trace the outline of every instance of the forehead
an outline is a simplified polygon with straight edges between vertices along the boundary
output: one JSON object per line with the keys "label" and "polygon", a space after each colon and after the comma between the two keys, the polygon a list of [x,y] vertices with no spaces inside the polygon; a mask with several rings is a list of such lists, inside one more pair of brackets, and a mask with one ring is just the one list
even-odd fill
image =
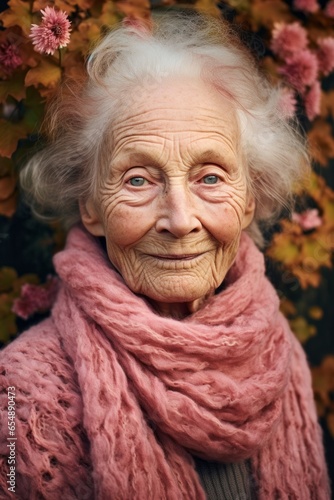
{"label": "forehead", "polygon": [[125,103],[122,104],[118,117],[114,122],[112,131],[114,147],[118,150],[127,149],[137,141],[146,142],[149,148],[151,142],[160,143],[179,142],[181,146],[191,145],[205,147],[214,148],[216,143],[218,148],[221,141],[228,142],[229,147],[236,149],[238,142],[238,124],[234,105],[224,95],[220,94],[211,86],[199,80],[193,80],[189,78],[169,78],[158,84],[151,84],[143,88],[137,87],[130,92]]}

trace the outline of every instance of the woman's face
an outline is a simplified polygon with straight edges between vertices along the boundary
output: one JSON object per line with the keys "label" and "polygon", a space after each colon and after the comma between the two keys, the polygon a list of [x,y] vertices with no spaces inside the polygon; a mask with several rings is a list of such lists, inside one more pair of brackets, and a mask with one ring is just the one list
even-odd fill
{"label": "woman's face", "polygon": [[254,211],[254,200],[247,196],[246,179],[239,148],[237,119],[229,101],[201,82],[188,79],[167,80],[158,87],[141,90],[113,125],[113,151],[107,175],[101,180],[97,198],[81,206],[82,220],[87,229],[96,236],[105,236],[108,256],[132,291],[147,297],[161,314],[180,317],[199,308],[203,300],[210,296],[223,281],[236,256],[241,232],[251,222]]}

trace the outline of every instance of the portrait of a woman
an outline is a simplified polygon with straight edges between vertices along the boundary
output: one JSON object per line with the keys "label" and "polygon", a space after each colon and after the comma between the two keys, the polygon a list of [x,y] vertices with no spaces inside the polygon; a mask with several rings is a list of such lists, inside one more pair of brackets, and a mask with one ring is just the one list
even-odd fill
{"label": "portrait of a woman", "polygon": [[250,55],[224,22],[198,15],[165,15],[153,19],[152,26],[124,24],[108,32],[88,57],[86,81],[64,88],[49,110],[49,143],[29,161],[21,176],[22,185],[36,212],[62,218],[69,229],[66,247],[53,258],[60,285],[50,317],[24,333],[2,351],[0,359],[1,407],[6,407],[7,387],[16,387],[16,497],[7,488],[6,420],[1,423],[0,497],[25,499],[170,500],[329,500],[330,494],[321,436],[313,400],[310,373],[303,350],[280,311],[278,295],[264,273],[263,232],[293,200],[292,187],[306,176],[309,164],[306,145],[294,123],[286,118],[280,108],[280,89],[270,85]]}

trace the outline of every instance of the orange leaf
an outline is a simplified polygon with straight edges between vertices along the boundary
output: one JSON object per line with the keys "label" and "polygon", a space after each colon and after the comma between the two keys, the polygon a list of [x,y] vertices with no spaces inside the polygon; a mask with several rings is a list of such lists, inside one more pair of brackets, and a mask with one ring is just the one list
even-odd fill
{"label": "orange leaf", "polygon": [[14,169],[14,167],[12,162],[10,159],[2,157],[0,157],[0,178],[10,175],[11,175]]}
{"label": "orange leaf", "polygon": [[119,17],[117,14],[115,7],[114,2],[110,1],[108,1],[103,5],[102,9],[102,13],[99,19],[102,23],[102,24],[110,26],[114,24],[119,21]]}
{"label": "orange leaf", "polygon": [[100,31],[101,21],[91,18],[80,23],[77,30],[72,34],[69,46],[68,47],[69,51],[80,50],[85,55],[89,50],[92,42],[96,41],[100,36]]}
{"label": "orange leaf", "polygon": [[27,87],[32,85],[36,87],[42,85],[46,87],[51,88],[55,87],[59,82],[61,78],[62,73],[60,67],[51,61],[43,58],[40,62],[36,67],[30,69],[27,73],[25,79],[25,84]]}
{"label": "orange leaf", "polygon": [[14,151],[16,150],[19,139],[27,137],[27,130],[23,123],[15,124],[2,119],[0,119],[0,155],[5,157],[10,158]]}
{"label": "orange leaf", "polygon": [[312,156],[319,164],[323,166],[327,166],[329,159],[334,157],[334,140],[332,136],[332,132],[331,125],[322,119],[317,119],[314,123],[308,135],[310,146],[310,151]]}
{"label": "orange leaf", "polygon": [[0,214],[5,216],[9,218],[13,216],[16,211],[18,198],[18,193],[16,189],[6,200],[0,201]]}
{"label": "orange leaf", "polygon": [[124,15],[131,18],[138,19],[150,19],[150,4],[148,0],[115,0],[114,3],[119,12]]}
{"label": "orange leaf", "polygon": [[[67,2],[63,0],[57,0],[54,2],[54,6],[60,10],[64,11],[68,14],[70,14],[75,11],[75,7],[71,2]],[[34,0],[33,5],[33,12],[37,12],[43,9],[45,9],[46,6],[50,6],[50,0]]]}
{"label": "orange leaf", "polygon": [[217,6],[217,2],[214,0],[197,0],[195,4],[195,8],[196,10],[205,14],[211,15],[219,18],[221,14],[220,11]]}
{"label": "orange leaf", "polygon": [[20,72],[21,73],[16,73],[8,80],[0,81],[0,103],[5,102],[8,96],[12,96],[18,101],[24,99],[26,94],[26,90],[24,84],[24,74]]}
{"label": "orange leaf", "polygon": [[5,27],[17,26],[21,27],[22,30],[27,36],[30,32],[30,30],[32,19],[30,12],[30,6],[29,2],[24,2],[20,0],[9,0],[8,7],[5,11],[0,14],[0,19]]}
{"label": "orange leaf", "polygon": [[292,268],[291,271],[298,279],[302,288],[305,289],[310,286],[317,287],[319,286],[321,280],[321,276],[320,272],[316,270],[311,268],[308,264],[304,266],[297,266]]}
{"label": "orange leaf", "polygon": [[288,22],[293,19],[288,5],[280,0],[255,0],[250,4],[251,12],[250,17],[252,25],[253,30],[256,31],[260,26],[265,26],[271,29],[275,22]]}

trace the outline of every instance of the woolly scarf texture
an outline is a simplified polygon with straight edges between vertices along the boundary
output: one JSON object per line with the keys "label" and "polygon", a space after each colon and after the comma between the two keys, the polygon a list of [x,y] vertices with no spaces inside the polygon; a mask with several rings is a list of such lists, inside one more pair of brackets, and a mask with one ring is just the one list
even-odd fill
{"label": "woolly scarf texture", "polygon": [[320,433],[314,408],[309,370],[302,350],[279,311],[278,297],[264,274],[264,258],[247,235],[243,235],[236,261],[229,272],[224,290],[207,301],[200,310],[182,320],[160,317],[143,297],[133,294],[112,266],[97,241],[79,228],[73,228],[66,249],[55,257],[55,265],[63,284],[53,311],[53,316],[65,350],[74,364],[83,400],[83,423],[89,439],[96,500],[111,498],[117,500],[204,499],[205,495],[194,467],[193,454],[207,460],[234,462],[251,458],[256,495],[259,500],[279,499],[328,500],[329,492]]}

